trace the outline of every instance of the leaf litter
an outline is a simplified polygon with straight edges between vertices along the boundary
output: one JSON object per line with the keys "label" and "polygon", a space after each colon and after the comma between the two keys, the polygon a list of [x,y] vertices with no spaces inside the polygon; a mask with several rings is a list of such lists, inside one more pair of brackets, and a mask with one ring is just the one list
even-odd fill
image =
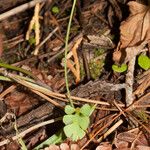
{"label": "leaf litter", "polygon": [[[101,105],[97,107],[90,119],[91,123],[85,133],[84,138],[74,143],[70,138],[56,145],[52,144],[45,146],[43,144],[43,149],[56,149],[60,150],[79,149],[105,149],[112,149],[113,146],[116,149],[144,149],[149,148],[148,142],[149,132],[149,81],[149,70],[145,71],[140,68],[140,61],[138,68],[135,61],[140,53],[148,58],[150,50],[148,46],[150,38],[149,32],[150,30],[150,7],[135,1],[129,1],[128,4],[130,13],[126,20],[122,21],[120,28],[120,40],[115,50],[114,51],[115,44],[113,43],[111,38],[106,36],[98,42],[95,39],[93,42],[83,36],[75,40],[74,39],[76,33],[81,32],[79,25],[83,21],[83,33],[89,37],[102,38],[103,34],[109,27],[106,25],[114,26],[114,16],[121,20],[124,14],[121,11],[120,3],[114,0],[104,1],[106,0],[97,0],[94,2],[90,1],[83,9],[81,4],[78,4],[78,8],[83,12],[83,16],[77,13],[74,17],[71,36],[73,43],[68,54],[68,62],[67,67],[72,71],[68,73],[71,89],[76,89],[77,86],[80,92],[80,96],[86,99],[86,95],[90,94],[90,99],[106,102],[105,106]],[[49,50],[53,54],[50,56],[55,56],[63,45],[67,23],[67,9],[71,8],[72,4],[63,0],[63,1],[51,3],[50,1],[46,2],[47,6],[43,4],[40,9],[46,11],[43,18],[43,25],[41,21],[41,15],[36,21],[40,22],[40,35],[38,30],[38,36],[41,36],[36,40],[41,40],[45,38],[48,33],[52,32],[54,25],[60,29],[52,36],[38,52],[38,57],[45,54],[45,56],[41,59],[36,58],[35,61],[26,62],[32,70],[33,74],[40,79],[34,83],[44,88],[52,87],[50,88],[58,92],[57,96],[52,96],[63,108],[66,104],[66,98],[59,97],[59,92],[65,93],[65,85],[63,67],[61,63],[64,56],[57,57],[57,59],[53,59],[54,62],[48,61],[52,58],[49,57]],[[20,90],[16,89],[10,92],[6,95],[1,97],[8,107],[7,111],[15,112],[17,119],[27,115],[29,113],[32,117],[32,109],[35,114],[36,110],[45,111],[37,108],[47,100],[42,98],[34,96],[30,98],[29,89],[23,86],[21,87],[18,82],[17,86]],[[109,62],[105,64],[101,75],[94,81],[92,81],[86,86],[87,81],[83,79],[86,78],[86,72],[82,72],[81,67],[79,59],[83,57],[80,50],[84,48],[93,51],[90,49],[98,49],[100,42],[101,48],[106,49],[105,60]],[[121,90],[121,101],[117,101],[114,92],[113,94],[108,90],[99,89],[96,85],[97,80],[101,81],[102,79],[106,81],[105,83],[112,82],[111,86],[120,86],[125,83],[126,96]],[[49,134],[48,126],[41,131],[43,133],[38,135],[35,131],[33,135],[30,135],[30,139],[23,137],[26,144],[29,149],[33,149],[38,144],[45,138],[49,138],[53,134]],[[19,57],[14,59],[13,63],[20,61],[22,59],[32,58],[32,53],[36,47],[32,45],[27,46],[25,42],[20,43],[20,45],[25,47],[25,50],[17,50]],[[128,70],[124,73],[112,74],[111,70],[106,71],[108,66],[112,65],[112,62],[108,61],[113,59],[118,66],[124,63],[128,65]],[[54,14],[45,10],[49,7],[56,6],[59,5],[59,13]],[[43,121],[42,119],[33,118],[27,120],[30,126]],[[0,48],[1,59],[4,60],[10,55]],[[7,83],[2,84],[2,92],[11,86],[15,82],[7,84]],[[121,118],[127,119],[128,127],[126,126]],[[113,48],[113,57],[108,57]],[[78,101],[76,104],[81,106],[85,104]],[[108,133],[110,133],[100,142],[100,137],[104,137]],[[13,149],[17,149],[18,145],[14,143]],[[4,41],[9,44],[9,40],[5,37]],[[16,41],[14,45],[14,50],[18,46]],[[117,127],[117,121],[123,122]],[[81,73],[85,75],[81,81]],[[24,79],[20,79],[20,83],[24,83]],[[8,149],[9,145],[8,143],[7,145],[4,149]],[[35,36],[31,29],[30,34]],[[116,76],[122,76],[123,78],[119,77],[117,81]],[[55,114],[58,114],[62,116],[62,113],[58,112]],[[5,139],[3,138],[0,142],[0,145]],[[83,45],[86,38],[87,44]],[[82,81],[84,81],[85,86],[82,86]],[[80,87],[85,87],[83,92]],[[16,74],[16,70],[10,73]],[[128,99],[131,100],[128,106]],[[115,129],[109,132],[112,127]],[[108,21],[105,16],[109,16]],[[149,68],[145,63],[145,68]],[[92,90],[93,85],[95,85],[94,90]],[[55,128],[49,128],[49,130],[53,130]],[[49,16],[52,20],[48,21]],[[25,35],[25,29],[22,33]],[[114,100],[110,101],[108,97]],[[7,63],[9,63],[9,59],[7,59]],[[91,93],[91,91],[95,91],[95,93]],[[51,106],[52,110],[55,106]],[[84,126],[84,122],[80,124]],[[17,131],[21,132],[21,128]],[[9,74],[10,71],[5,71]],[[53,112],[53,119],[55,116]],[[6,129],[7,131],[7,125],[5,125]],[[83,117],[80,121],[84,120]],[[127,5],[125,2],[123,5]],[[26,24],[26,30],[28,27]],[[72,55],[74,60],[72,61]],[[49,108],[47,110],[51,112]],[[25,123],[23,126],[27,126]],[[14,27],[19,27],[19,25]]]}

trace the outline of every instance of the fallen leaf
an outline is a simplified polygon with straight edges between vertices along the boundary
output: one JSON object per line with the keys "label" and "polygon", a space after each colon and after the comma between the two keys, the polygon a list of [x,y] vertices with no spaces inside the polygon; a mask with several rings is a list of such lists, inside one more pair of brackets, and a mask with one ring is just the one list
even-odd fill
{"label": "fallen leaf", "polygon": [[150,31],[150,9],[149,7],[134,1],[132,1],[128,3],[130,11],[130,14],[126,21],[123,21],[120,28],[121,34],[121,48],[124,48],[133,46],[138,45],[143,41],[149,41],[150,39],[150,34],[148,34]]}
{"label": "fallen leaf", "polygon": [[116,137],[114,142],[115,146],[119,149],[117,150],[126,149],[124,148],[128,149],[131,145],[131,143],[132,145],[134,140],[134,144],[135,148],[138,146],[148,146],[148,140],[145,135],[141,132],[140,133],[139,129],[133,129],[133,130],[125,132],[123,132],[117,135],[117,137]]}
{"label": "fallen leaf", "polygon": [[147,6],[134,1],[132,1],[128,3],[130,11],[130,15],[129,16],[126,20],[121,23],[120,30],[120,41],[116,49],[113,54],[113,59],[115,62],[119,62],[124,63],[122,62],[127,62],[137,55],[143,50],[146,45],[146,44],[150,42],[150,7]]}
{"label": "fallen leaf", "polygon": [[18,91],[16,90],[14,91],[9,95],[5,98],[5,102],[8,108],[14,111],[15,111],[17,117],[18,116],[19,116],[24,113],[31,109],[39,103],[37,98],[33,95],[30,93],[31,94],[27,93],[26,93],[22,91]]}

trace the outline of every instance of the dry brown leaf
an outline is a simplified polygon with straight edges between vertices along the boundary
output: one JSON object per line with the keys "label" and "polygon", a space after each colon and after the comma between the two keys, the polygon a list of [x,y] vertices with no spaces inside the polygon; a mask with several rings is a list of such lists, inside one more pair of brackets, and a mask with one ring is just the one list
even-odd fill
{"label": "dry brown leaf", "polygon": [[142,42],[145,41],[149,41],[150,39],[150,34],[148,34],[150,31],[150,9],[149,7],[142,4],[138,3],[134,1],[132,1],[128,3],[131,14],[130,15],[127,19],[127,20],[122,22],[120,29],[121,33],[121,48],[124,48],[132,46],[138,45]]}
{"label": "dry brown leaf", "polygon": [[[119,150],[127,148],[128,149],[131,145],[131,143],[132,145],[134,140],[135,149],[137,146],[148,146],[148,141],[144,134],[143,133],[138,130],[140,129],[135,129],[132,131],[131,129],[131,132],[129,131],[118,134],[116,138],[115,139],[114,145],[115,143],[115,145]],[[139,133],[141,133],[140,135],[139,137]]]}
{"label": "dry brown leaf", "polygon": [[[132,59],[135,56],[141,52],[144,48],[146,44],[150,42],[150,7],[144,5],[134,1],[132,1],[128,3],[130,11],[130,15],[129,16],[126,20],[121,23],[120,30],[120,41],[113,55],[113,60],[116,62],[123,63],[125,59],[125,63]],[[127,50],[124,50],[125,49]]]}
{"label": "dry brown leaf", "polygon": [[14,91],[9,95],[5,98],[5,103],[6,103],[8,108],[11,110],[15,111],[17,117],[18,116],[19,116],[24,113],[31,109],[32,107],[38,104],[38,99],[32,95],[28,93],[23,92],[15,90],[16,91]]}

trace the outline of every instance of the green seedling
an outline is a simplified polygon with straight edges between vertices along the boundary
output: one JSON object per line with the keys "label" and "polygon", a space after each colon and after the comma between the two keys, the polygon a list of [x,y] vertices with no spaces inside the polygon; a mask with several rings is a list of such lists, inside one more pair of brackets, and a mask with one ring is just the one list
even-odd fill
{"label": "green seedling", "polygon": [[52,12],[55,14],[58,14],[60,11],[58,7],[57,6],[53,6],[52,8]]}
{"label": "green seedling", "polygon": [[36,42],[35,37],[30,37],[29,42],[30,45],[35,45]]}
{"label": "green seedling", "polygon": [[90,121],[90,116],[93,111],[95,107],[88,105],[90,104],[86,104],[84,105],[80,108],[75,108],[69,105],[66,105],[65,110],[66,115],[63,118],[63,122],[65,123],[64,132],[66,136],[70,138],[74,141],[76,141],[83,138],[85,136],[86,132],[85,132],[89,125]]}
{"label": "green seedling", "polygon": [[67,60],[68,46],[69,36],[71,27],[71,23],[73,18],[74,9],[75,11],[76,0],[74,0],[73,3],[72,8],[68,25],[67,30],[66,38],[65,43],[65,53],[64,66],[65,78],[67,94],[70,104],[71,105],[66,105],[65,110],[66,115],[64,115],[63,120],[65,127],[63,129],[66,136],[70,138],[74,141],[78,141],[76,140],[81,139],[85,136],[86,132],[85,132],[88,127],[90,122],[90,118],[89,118],[92,112],[94,107],[89,106],[91,105],[86,104],[84,105],[80,108],[75,108],[73,102],[73,101],[70,96],[69,84],[68,80],[67,71]]}
{"label": "green seedling", "polygon": [[126,71],[127,69],[127,65],[125,64],[123,64],[120,66],[113,64],[112,67],[113,71],[121,73]]}
{"label": "green seedling", "polygon": [[141,68],[145,70],[146,70],[150,69],[150,58],[149,57],[144,55],[140,55],[138,58],[138,63]]}

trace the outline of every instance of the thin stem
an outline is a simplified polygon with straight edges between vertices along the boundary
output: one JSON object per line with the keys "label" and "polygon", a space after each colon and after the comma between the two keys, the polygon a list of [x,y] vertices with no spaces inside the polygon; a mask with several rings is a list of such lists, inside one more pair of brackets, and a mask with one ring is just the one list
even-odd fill
{"label": "thin stem", "polygon": [[70,93],[68,80],[67,71],[67,59],[68,47],[69,37],[71,25],[72,20],[75,7],[76,3],[76,0],[74,0],[73,3],[73,4],[70,16],[69,23],[68,24],[66,37],[65,44],[65,57],[64,64],[65,78],[66,85],[67,95],[69,99],[70,103],[71,106],[74,107],[72,99],[70,97]]}

